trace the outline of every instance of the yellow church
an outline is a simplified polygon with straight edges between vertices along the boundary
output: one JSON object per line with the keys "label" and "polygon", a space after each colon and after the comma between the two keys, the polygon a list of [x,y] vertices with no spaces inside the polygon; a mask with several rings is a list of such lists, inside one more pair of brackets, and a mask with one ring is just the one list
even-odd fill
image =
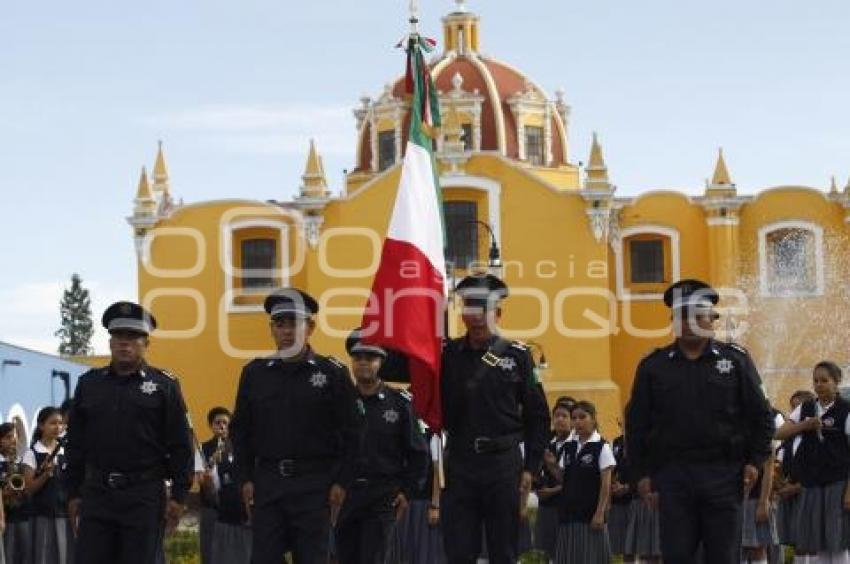
{"label": "yellow church", "polygon": [[[604,432],[613,437],[638,362],[645,353],[670,340],[669,313],[661,301],[662,289],[679,278],[700,278],[723,290],[718,338],[737,340],[752,352],[773,402],[782,410],[792,389],[809,386],[812,365],[826,357],[846,366],[850,360],[841,324],[848,310],[850,185],[839,191],[834,182],[828,191],[802,186],[763,187],[753,194],[739,194],[722,156],[706,155],[707,169],[715,171],[700,196],[650,189],[635,197],[619,197],[609,178],[601,144],[595,135],[589,150],[569,145],[570,109],[560,91],[552,99],[535,81],[508,63],[480,53],[481,20],[461,3],[443,18],[442,51],[430,64],[439,94],[443,124],[436,146],[447,233],[446,256],[451,280],[485,268],[503,277],[513,290],[503,306],[503,333],[531,344],[549,400],[567,394],[597,402]],[[365,97],[354,111],[357,129],[356,160],[339,195],[329,189],[317,144],[310,142],[299,195],[290,201],[216,200],[182,204],[173,197],[161,144],[150,180],[143,168],[129,221],[136,244],[139,300],[153,311],[160,323],[150,351],[150,361],[179,375],[194,421],[201,421],[211,405],[232,405],[241,366],[254,356],[269,354],[272,344],[262,302],[271,289],[283,286],[301,287],[321,301],[314,347],[345,360],[344,336],[358,324],[374,275],[397,189],[408,128],[408,107],[401,78],[395,79],[375,98]],[[455,299],[448,329],[453,337],[462,331]]]}

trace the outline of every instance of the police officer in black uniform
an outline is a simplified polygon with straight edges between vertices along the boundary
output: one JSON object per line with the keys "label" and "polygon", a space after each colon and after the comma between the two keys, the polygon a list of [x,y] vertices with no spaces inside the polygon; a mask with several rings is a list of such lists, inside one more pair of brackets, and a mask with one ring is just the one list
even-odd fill
{"label": "police officer in black uniform", "polygon": [[355,389],[345,366],[335,359],[317,354],[308,343],[315,326],[313,316],[318,310],[318,303],[305,292],[289,288],[273,292],[265,301],[265,310],[271,315],[270,328],[278,350],[273,356],[253,360],[243,368],[238,388],[231,434],[239,471],[243,501],[252,515],[254,536],[252,562],[279,564],[287,551],[292,550],[297,564],[314,564],[327,562],[331,522],[335,519],[345,497],[359,448],[363,419],[357,409]]}
{"label": "police officer in black uniform", "polygon": [[443,502],[445,546],[449,563],[474,563],[480,553],[483,524],[489,561],[494,564],[516,563],[517,559],[520,506],[520,488],[530,489],[533,477],[539,473],[549,431],[549,412],[544,394],[536,377],[530,351],[523,343],[507,341],[498,336],[496,325],[501,315],[499,301],[508,295],[508,287],[498,278],[489,274],[465,277],[455,288],[464,301],[463,320],[467,330],[463,337],[447,341],[443,352],[441,386],[445,429],[447,433],[447,483]]}
{"label": "police officer in black uniform", "polygon": [[356,466],[355,477],[341,511],[336,531],[337,555],[340,564],[380,564],[385,562],[396,521],[402,517],[413,494],[422,487],[428,467],[429,451],[412,411],[408,395],[386,386],[379,377],[379,371],[388,353],[381,347],[363,343],[359,329],[354,331],[346,341],[346,348],[352,360],[352,370],[359,396],[358,403],[365,413],[364,447]]}
{"label": "police officer in black uniform", "polygon": [[659,495],[662,551],[665,564],[694,563],[698,546],[702,544],[706,562],[721,564],[740,562],[740,547],[742,494],[754,485],[761,467],[769,455],[774,426],[772,413],[761,387],[761,380],[752,360],[742,347],[713,340],[712,326],[718,316],[714,309],[719,297],[715,290],[698,280],[683,280],[672,285],[664,294],[664,303],[671,308],[676,341],[647,355],[638,366],[627,414],[625,437],[632,470],[638,480],[638,493],[646,499],[654,488]]}
{"label": "police officer in black uniform", "polygon": [[[146,364],[144,356],[149,343],[149,334],[157,326],[153,316],[136,303],[118,302],[109,307],[103,315],[102,323],[110,334],[111,365],[91,370],[79,377],[69,417],[66,451],[68,467],[66,476],[69,495],[69,517],[74,525],[79,520],[75,560],[77,564],[130,563],[148,564],[154,562],[161,543],[164,505],[168,529],[174,529],[181,517],[187,492],[191,484],[192,444],[186,411],[179,384],[171,374]],[[172,482],[170,498],[165,501],[165,479]]]}

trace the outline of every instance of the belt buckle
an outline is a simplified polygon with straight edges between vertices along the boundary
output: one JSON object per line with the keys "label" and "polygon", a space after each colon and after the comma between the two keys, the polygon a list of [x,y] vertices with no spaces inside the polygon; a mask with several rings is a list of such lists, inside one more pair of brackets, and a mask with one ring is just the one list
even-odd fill
{"label": "belt buckle", "polygon": [[473,442],[473,451],[477,454],[481,454],[485,452],[484,449],[491,441],[489,437],[476,437]]}
{"label": "belt buckle", "polygon": [[292,478],[295,474],[295,461],[291,459],[284,459],[279,462],[278,467],[281,477],[286,478]]}
{"label": "belt buckle", "polygon": [[501,360],[501,358],[497,356],[488,350],[481,358],[482,362],[492,367],[497,366]]}
{"label": "belt buckle", "polygon": [[126,477],[124,474],[117,472],[111,472],[107,474],[106,485],[112,489],[123,489],[127,484]]}

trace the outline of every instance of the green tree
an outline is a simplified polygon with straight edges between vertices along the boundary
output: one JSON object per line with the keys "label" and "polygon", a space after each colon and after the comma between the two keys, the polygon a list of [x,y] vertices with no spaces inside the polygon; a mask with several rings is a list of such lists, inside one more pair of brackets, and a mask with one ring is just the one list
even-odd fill
{"label": "green tree", "polygon": [[91,304],[88,290],[82,286],[82,281],[79,275],[74,273],[71,278],[71,287],[65,289],[60,304],[61,325],[54,335],[60,337],[59,353],[63,355],[83,355],[90,354],[91,350],[90,342],[94,331],[91,313]]}

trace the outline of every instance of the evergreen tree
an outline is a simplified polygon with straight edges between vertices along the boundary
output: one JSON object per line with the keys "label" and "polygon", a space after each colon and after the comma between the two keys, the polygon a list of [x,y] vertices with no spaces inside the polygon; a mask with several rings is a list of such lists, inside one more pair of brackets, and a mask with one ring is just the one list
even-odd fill
{"label": "evergreen tree", "polygon": [[63,355],[83,355],[90,354],[91,350],[90,342],[94,331],[91,313],[91,304],[88,290],[83,287],[80,276],[74,272],[71,278],[71,287],[65,289],[60,304],[61,327],[54,334],[60,338],[59,353]]}

